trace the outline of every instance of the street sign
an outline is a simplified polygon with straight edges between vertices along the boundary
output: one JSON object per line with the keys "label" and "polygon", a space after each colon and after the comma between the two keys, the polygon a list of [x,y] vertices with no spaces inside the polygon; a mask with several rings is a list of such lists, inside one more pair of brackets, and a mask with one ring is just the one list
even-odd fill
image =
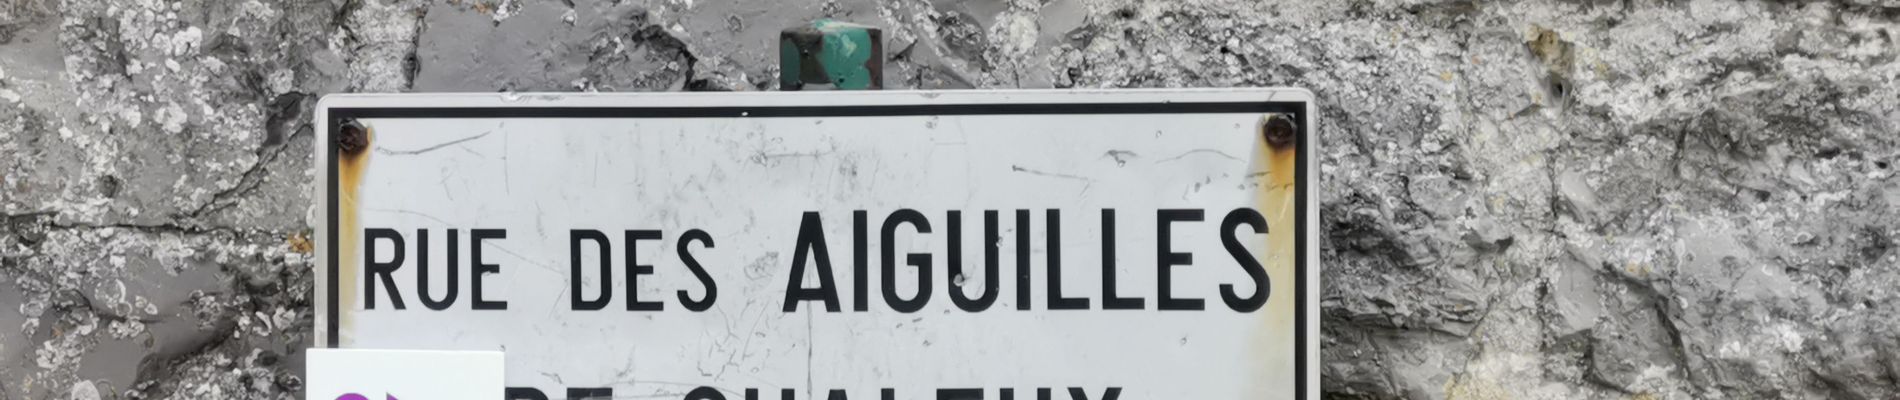
{"label": "street sign", "polygon": [[1314,111],[1310,92],[1294,89],[1209,90],[337,95],[324,98],[318,110],[320,200],[317,346],[334,348],[503,351],[507,398],[850,399],[1317,399],[1318,346]]}

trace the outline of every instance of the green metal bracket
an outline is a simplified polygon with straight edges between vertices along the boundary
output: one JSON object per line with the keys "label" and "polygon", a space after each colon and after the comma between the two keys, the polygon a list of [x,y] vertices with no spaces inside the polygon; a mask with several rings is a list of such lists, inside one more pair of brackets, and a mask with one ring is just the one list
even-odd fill
{"label": "green metal bracket", "polygon": [[882,90],[883,65],[882,30],[871,26],[820,19],[809,25],[785,29],[781,33],[780,84],[781,90],[793,91],[828,87],[841,90]]}

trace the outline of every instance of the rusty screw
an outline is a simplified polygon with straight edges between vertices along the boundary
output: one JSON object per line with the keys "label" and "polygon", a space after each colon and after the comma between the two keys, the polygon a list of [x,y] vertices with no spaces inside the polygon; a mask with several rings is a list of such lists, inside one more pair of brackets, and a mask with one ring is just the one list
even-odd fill
{"label": "rusty screw", "polygon": [[1260,129],[1264,139],[1271,148],[1285,148],[1293,145],[1297,139],[1297,127],[1289,116],[1281,114],[1274,114],[1264,119]]}
{"label": "rusty screw", "polygon": [[350,120],[344,122],[339,128],[339,133],[336,139],[338,148],[343,154],[352,155],[359,153],[365,149],[368,145],[368,128],[355,120]]}

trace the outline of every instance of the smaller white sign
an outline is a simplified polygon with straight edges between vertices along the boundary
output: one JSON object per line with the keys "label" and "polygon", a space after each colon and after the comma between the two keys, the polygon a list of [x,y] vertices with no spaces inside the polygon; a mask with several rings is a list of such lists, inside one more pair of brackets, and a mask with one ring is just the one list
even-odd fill
{"label": "smaller white sign", "polygon": [[450,351],[309,349],[307,355],[307,400],[462,400],[501,399],[504,393],[503,353],[494,351]]}

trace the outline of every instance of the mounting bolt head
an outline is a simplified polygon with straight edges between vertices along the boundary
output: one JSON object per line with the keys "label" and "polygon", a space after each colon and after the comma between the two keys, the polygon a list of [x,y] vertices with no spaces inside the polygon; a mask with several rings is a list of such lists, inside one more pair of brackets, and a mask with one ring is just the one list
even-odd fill
{"label": "mounting bolt head", "polygon": [[355,120],[349,120],[340,125],[336,139],[338,148],[343,154],[352,155],[362,152],[368,145],[368,127]]}
{"label": "mounting bolt head", "polygon": [[1283,148],[1291,146],[1297,142],[1297,126],[1288,115],[1275,114],[1263,119],[1260,130],[1263,138],[1271,148]]}

